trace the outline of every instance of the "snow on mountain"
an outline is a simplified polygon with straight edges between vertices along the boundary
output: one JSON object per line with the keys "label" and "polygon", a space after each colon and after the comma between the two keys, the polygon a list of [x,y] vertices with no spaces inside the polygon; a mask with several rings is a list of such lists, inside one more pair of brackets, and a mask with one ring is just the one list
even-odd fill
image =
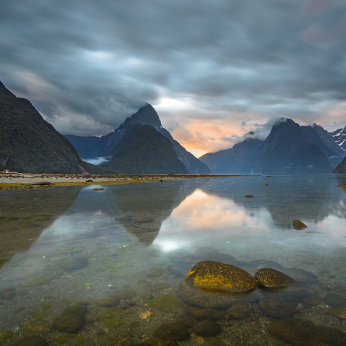
{"label": "snow on mountain", "polygon": [[322,124],[321,126],[330,133],[334,132],[340,129],[344,129],[346,126],[346,121],[340,121],[338,122],[334,122],[326,124]]}

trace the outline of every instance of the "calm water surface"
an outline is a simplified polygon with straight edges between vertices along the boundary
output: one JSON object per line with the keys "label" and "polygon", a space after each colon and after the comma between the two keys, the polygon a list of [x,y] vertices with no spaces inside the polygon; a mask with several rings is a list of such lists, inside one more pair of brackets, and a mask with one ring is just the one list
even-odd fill
{"label": "calm water surface", "polygon": [[[151,345],[169,345],[156,337],[171,339],[188,333],[188,338],[178,342],[183,345],[304,345],[279,334],[272,330],[283,326],[274,324],[286,318],[304,319],[311,321],[303,332],[316,334],[314,328],[329,327],[336,330],[326,329],[327,336],[316,339],[311,345],[344,345],[342,332],[346,333],[346,312],[341,308],[346,302],[346,190],[336,185],[346,184],[346,176],[307,176],[237,177],[109,186],[63,187],[45,189],[0,191],[0,228],[1,258],[9,258],[0,269],[0,344],[9,345],[24,337],[38,334],[51,345],[132,345],[146,342]],[[238,266],[253,275],[262,267],[274,268],[295,278],[298,284],[291,289],[268,291],[257,288],[250,294],[238,297],[224,309],[205,309],[208,298],[202,295],[194,307],[185,303],[178,285],[195,263],[203,260],[213,260]],[[297,231],[291,227],[291,222],[297,219],[308,225],[305,230]],[[102,187],[105,191],[92,191],[96,187]],[[67,307],[77,310],[70,314]],[[221,329],[213,331],[216,323]]]}

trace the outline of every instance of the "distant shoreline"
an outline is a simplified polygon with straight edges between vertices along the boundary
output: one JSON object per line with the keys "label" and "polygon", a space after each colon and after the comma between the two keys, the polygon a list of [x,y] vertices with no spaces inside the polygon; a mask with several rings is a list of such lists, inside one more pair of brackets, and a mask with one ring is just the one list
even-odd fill
{"label": "distant shoreline", "polygon": [[212,178],[232,177],[251,176],[259,176],[257,175],[219,175],[203,174],[197,175],[189,174],[185,175],[165,174],[151,174],[147,175],[133,174],[110,175],[92,174],[86,174],[82,175],[74,174],[41,174],[19,173],[7,173],[5,174],[0,174],[0,188],[4,189],[9,188],[32,188],[36,187],[45,188],[53,186],[76,186],[80,185],[84,186],[91,185],[100,185],[98,184],[111,185],[132,183],[157,182],[175,179],[189,179]]}

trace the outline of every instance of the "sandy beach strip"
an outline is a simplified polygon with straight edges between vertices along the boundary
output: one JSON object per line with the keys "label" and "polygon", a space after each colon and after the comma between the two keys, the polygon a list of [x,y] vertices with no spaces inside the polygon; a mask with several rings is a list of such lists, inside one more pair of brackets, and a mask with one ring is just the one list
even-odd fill
{"label": "sandy beach strip", "polygon": [[89,174],[80,175],[74,174],[42,174],[20,173],[6,173],[4,174],[0,174],[0,187],[13,186],[25,186],[38,184],[38,186],[51,185],[61,186],[72,185],[80,185],[109,184],[139,183],[157,181],[164,181],[170,179],[185,179],[208,178],[225,177],[230,175],[210,175],[206,174],[196,175],[175,175],[171,174],[163,175],[140,175],[136,174],[112,175],[101,175],[97,174],[93,175]]}

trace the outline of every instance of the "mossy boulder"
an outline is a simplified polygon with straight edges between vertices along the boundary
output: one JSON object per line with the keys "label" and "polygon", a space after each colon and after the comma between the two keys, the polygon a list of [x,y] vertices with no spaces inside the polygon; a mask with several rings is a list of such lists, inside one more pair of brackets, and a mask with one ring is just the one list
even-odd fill
{"label": "mossy boulder", "polygon": [[0,332],[0,345],[2,345],[6,342],[10,340],[13,334],[14,333],[10,330],[5,330]]}
{"label": "mossy boulder", "polygon": [[71,315],[77,315],[84,316],[86,313],[87,315],[88,310],[87,306],[83,304],[75,304],[64,309],[62,315],[66,316]]}
{"label": "mossy boulder", "polygon": [[229,294],[238,294],[250,292],[252,290],[256,287],[256,281],[251,275],[242,269],[234,266],[218,262],[210,261],[203,261],[196,264],[188,273],[185,279],[186,284],[192,287],[210,292]]}
{"label": "mossy boulder", "polygon": [[6,288],[8,289],[1,290],[0,293],[0,299],[4,299],[8,300],[14,298],[16,294],[16,289],[14,288]]}
{"label": "mossy boulder", "polygon": [[197,289],[188,285],[185,280],[181,280],[179,284],[179,297],[187,304],[198,307],[202,308],[211,309],[223,309],[228,307],[232,305],[236,301],[237,297],[234,295],[218,293],[204,291],[200,289]]}
{"label": "mossy boulder", "polygon": [[305,228],[307,228],[307,227],[304,223],[299,220],[296,220],[292,221],[292,227],[296,230],[301,230]]}
{"label": "mossy boulder", "polygon": [[287,287],[296,284],[295,280],[289,276],[277,270],[269,268],[262,268],[256,272],[255,277],[259,286],[261,287],[273,289],[278,289]]}
{"label": "mossy boulder", "polygon": [[331,308],[327,310],[326,313],[331,316],[344,320],[346,320],[346,309],[342,308]]}

